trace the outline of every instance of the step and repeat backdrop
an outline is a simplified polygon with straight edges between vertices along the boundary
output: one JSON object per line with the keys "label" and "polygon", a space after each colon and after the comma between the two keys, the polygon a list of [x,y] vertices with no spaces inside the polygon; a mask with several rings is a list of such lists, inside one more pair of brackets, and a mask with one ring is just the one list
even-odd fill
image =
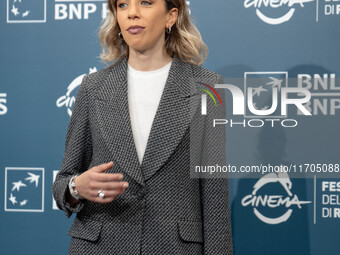
{"label": "step and repeat backdrop", "polygon": [[[336,0],[196,0],[187,2],[192,17],[209,49],[209,55],[203,66],[222,75],[227,85],[224,89],[227,105],[227,118],[219,123],[227,129],[227,165],[221,168],[230,172],[229,185],[233,233],[234,251],[235,255],[256,254],[264,255],[283,254],[324,255],[339,254],[338,232],[340,227],[340,135],[340,81],[340,2]],[[99,23],[107,16],[108,8],[106,0],[3,0],[0,4],[0,241],[0,254],[67,254],[70,238],[67,234],[75,215],[69,219],[57,208],[52,196],[52,183],[61,165],[64,151],[66,133],[78,89],[84,75],[107,67],[98,60],[101,49],[98,38]],[[261,173],[254,176],[253,172]]]}

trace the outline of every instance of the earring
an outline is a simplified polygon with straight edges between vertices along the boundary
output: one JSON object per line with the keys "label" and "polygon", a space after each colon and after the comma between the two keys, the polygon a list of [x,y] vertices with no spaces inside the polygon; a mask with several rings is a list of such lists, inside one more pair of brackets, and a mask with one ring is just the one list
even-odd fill
{"label": "earring", "polygon": [[123,39],[123,37],[120,31],[118,34],[118,35],[120,39]]}
{"label": "earring", "polygon": [[166,29],[166,33],[169,34],[171,33],[171,26],[167,28]]}

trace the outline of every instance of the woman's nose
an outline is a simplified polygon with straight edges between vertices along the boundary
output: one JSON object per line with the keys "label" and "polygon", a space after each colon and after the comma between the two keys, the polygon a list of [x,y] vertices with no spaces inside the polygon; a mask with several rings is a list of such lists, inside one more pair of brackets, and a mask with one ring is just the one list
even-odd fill
{"label": "woman's nose", "polygon": [[139,10],[138,1],[130,1],[130,3],[128,7],[128,18],[134,19],[135,18],[139,17]]}

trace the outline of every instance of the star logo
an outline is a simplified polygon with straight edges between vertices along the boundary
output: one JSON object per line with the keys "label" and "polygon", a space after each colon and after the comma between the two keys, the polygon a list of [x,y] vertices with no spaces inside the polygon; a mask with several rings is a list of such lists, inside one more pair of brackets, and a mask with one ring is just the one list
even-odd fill
{"label": "star logo", "polygon": [[260,86],[257,88],[252,89],[254,90],[253,95],[254,96],[255,95],[260,96],[261,92],[264,92],[269,91],[267,89],[263,88],[262,84],[261,86]]}
{"label": "star logo", "polygon": [[28,172],[29,173],[27,174],[31,176],[24,179],[27,180],[31,181],[30,182],[30,183],[35,182],[37,188],[38,186],[40,176],[38,175],[36,175],[32,173]]}
{"label": "star logo", "polygon": [[13,185],[12,191],[16,191],[15,190],[19,191],[20,189],[20,187],[26,187],[27,185],[23,183],[22,182],[21,180],[17,182],[13,182],[12,181]]}
{"label": "star logo", "polygon": [[23,206],[27,204],[28,200],[24,200],[20,202],[20,206]]}
{"label": "star logo", "polygon": [[20,14],[18,10],[18,8],[16,8],[13,4],[12,7],[11,12],[16,16]]}
{"label": "star logo", "polygon": [[277,87],[278,89],[278,91],[280,91],[283,79],[279,79],[272,77],[268,77],[273,81],[266,83],[266,85],[274,87]]}
{"label": "star logo", "polygon": [[46,21],[46,0],[37,0],[33,1],[25,0],[6,0],[7,2],[7,23],[45,23]]}
{"label": "star logo", "polygon": [[6,167],[5,170],[5,211],[11,211],[34,212],[44,212],[44,168],[22,168]]}
{"label": "star logo", "polygon": [[13,203],[11,204],[16,204],[17,203],[16,198],[16,196],[15,198],[11,192],[9,200]]}
{"label": "star logo", "polygon": [[[245,117],[251,117],[255,115],[258,116],[264,116],[267,118],[281,118],[288,117],[285,115],[281,115],[281,99],[280,95],[281,91],[281,88],[288,88],[288,72],[245,72],[244,77],[244,95],[247,95],[248,99],[247,104],[253,108],[251,112],[248,108]],[[275,111],[269,114],[264,111],[270,111],[275,108]],[[256,115],[253,111],[256,110]]]}

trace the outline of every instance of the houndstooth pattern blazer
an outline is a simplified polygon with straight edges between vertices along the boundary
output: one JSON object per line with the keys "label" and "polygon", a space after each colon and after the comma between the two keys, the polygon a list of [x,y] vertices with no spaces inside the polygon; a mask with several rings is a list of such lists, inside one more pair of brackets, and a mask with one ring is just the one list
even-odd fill
{"label": "houndstooth pattern blazer", "polygon": [[[218,109],[208,100],[208,115],[201,115],[200,108],[201,93],[199,81],[209,84],[222,83],[222,76],[198,66],[183,62],[175,56],[173,60],[160,102],[152,126],[143,159],[140,166],[134,143],[128,108],[127,85],[127,57],[112,65],[95,73],[87,74],[79,88],[66,136],[65,151],[61,167],[52,188],[57,205],[69,217],[76,212],[76,217],[68,233],[72,237],[69,247],[69,254],[160,255],[228,255],[233,254],[228,191],[228,183],[226,178],[191,178],[189,170],[190,163],[200,165],[216,164],[225,165],[225,149],[223,145],[224,128],[205,134],[206,126],[214,118],[224,118],[225,110]],[[71,176],[79,174],[94,166],[112,161],[115,165],[106,172],[124,174],[123,180],[129,182],[129,187],[111,203],[103,204],[82,200],[73,208],[66,201],[66,193]],[[203,147],[214,148],[207,151],[202,150]],[[195,134],[194,139],[190,138],[193,129]],[[221,96],[223,91],[218,90]]]}

